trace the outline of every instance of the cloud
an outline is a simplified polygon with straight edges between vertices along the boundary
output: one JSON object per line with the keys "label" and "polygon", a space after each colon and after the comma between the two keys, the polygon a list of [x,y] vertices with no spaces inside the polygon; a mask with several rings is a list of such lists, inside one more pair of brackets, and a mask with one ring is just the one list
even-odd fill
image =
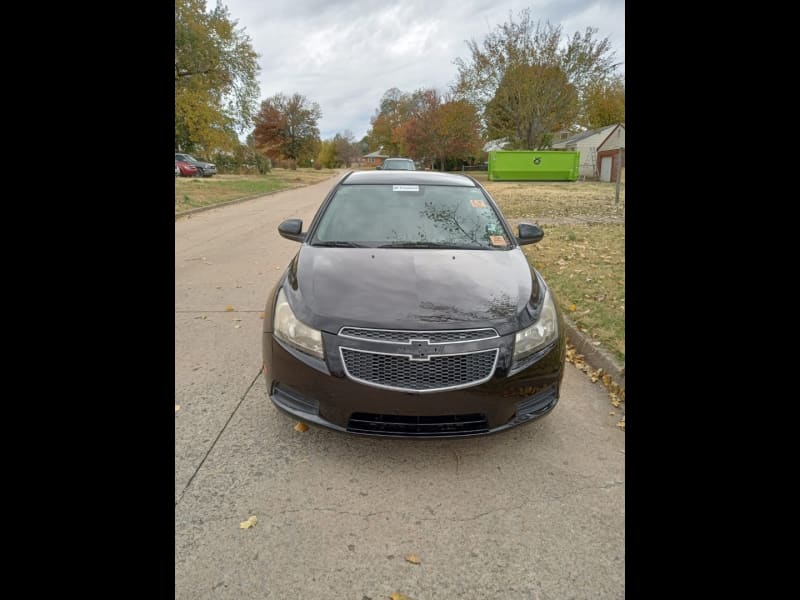
{"label": "cloud", "polygon": [[457,71],[453,62],[457,57],[468,58],[467,39],[482,41],[486,34],[523,8],[530,7],[533,18],[562,25],[566,34],[596,26],[600,37],[610,37],[618,61],[624,62],[624,0],[559,0],[531,2],[518,1],[494,2],[490,0],[409,0],[371,3],[347,0],[296,0],[292,2],[271,3],[260,0],[223,0],[231,15],[247,33],[260,57],[260,84],[262,100],[279,92],[290,94],[297,92],[320,104],[323,115],[319,123],[322,139],[328,139],[349,128],[358,140],[365,135],[380,98],[387,89],[394,87],[406,92],[429,87],[445,92],[456,79]]}

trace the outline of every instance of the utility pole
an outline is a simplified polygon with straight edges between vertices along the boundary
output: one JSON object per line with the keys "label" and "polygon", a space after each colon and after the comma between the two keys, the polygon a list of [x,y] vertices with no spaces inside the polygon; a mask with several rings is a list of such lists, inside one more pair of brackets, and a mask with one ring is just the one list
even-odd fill
{"label": "utility pole", "polygon": [[[620,178],[622,158],[622,149],[621,145],[618,149],[617,165],[616,172],[616,183],[615,206],[619,205],[620,182]],[[617,129],[617,133],[618,143],[619,143],[620,134],[620,130],[619,125]]]}

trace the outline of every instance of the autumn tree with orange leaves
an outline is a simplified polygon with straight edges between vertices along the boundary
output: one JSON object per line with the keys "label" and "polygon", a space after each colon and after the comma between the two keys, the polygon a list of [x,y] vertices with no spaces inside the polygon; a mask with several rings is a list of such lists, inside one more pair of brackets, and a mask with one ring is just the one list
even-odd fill
{"label": "autumn tree with orange leaves", "polygon": [[322,115],[321,110],[318,104],[297,93],[290,96],[279,93],[262,102],[260,110],[256,116],[253,136],[260,151],[274,159],[283,158],[297,160],[314,157],[319,148],[319,130],[317,124]]}

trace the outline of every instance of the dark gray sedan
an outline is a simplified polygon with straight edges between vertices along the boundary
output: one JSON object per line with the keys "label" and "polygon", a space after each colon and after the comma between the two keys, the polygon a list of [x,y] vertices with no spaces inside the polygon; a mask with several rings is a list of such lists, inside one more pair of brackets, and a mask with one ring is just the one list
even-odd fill
{"label": "dark gray sedan", "polygon": [[276,406],[301,421],[359,435],[446,437],[479,435],[501,431],[548,414],[558,403],[565,358],[565,338],[562,320],[551,290],[523,254],[520,245],[536,243],[544,236],[539,226],[521,223],[514,233],[487,191],[474,179],[460,175],[414,171],[363,171],[350,173],[332,188],[306,232],[300,219],[289,219],[279,225],[279,235],[303,244],[267,300],[263,332],[263,368],[269,396]]}

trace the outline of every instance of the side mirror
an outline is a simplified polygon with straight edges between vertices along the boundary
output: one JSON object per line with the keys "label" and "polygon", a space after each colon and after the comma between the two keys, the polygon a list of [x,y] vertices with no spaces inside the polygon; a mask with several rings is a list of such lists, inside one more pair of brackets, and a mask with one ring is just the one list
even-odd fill
{"label": "side mirror", "polygon": [[292,218],[294,219],[288,219],[282,222],[278,227],[278,231],[281,236],[287,239],[294,241],[303,242],[306,236],[306,233],[301,233],[303,221],[300,219]]}
{"label": "side mirror", "polygon": [[517,242],[521,245],[532,244],[539,242],[543,238],[544,234],[543,230],[539,226],[525,223],[521,223],[518,228]]}
{"label": "side mirror", "polygon": [[375,169],[378,170],[382,170],[382,166],[378,165],[380,166],[376,166]]}

